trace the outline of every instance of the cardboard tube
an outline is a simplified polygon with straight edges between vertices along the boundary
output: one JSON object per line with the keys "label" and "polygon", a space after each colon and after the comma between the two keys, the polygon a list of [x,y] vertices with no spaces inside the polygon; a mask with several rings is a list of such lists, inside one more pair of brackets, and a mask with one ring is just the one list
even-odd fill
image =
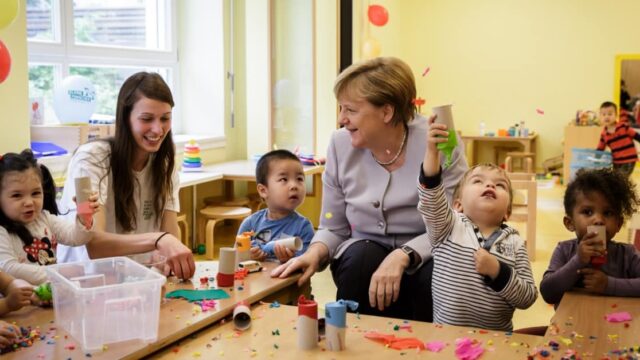
{"label": "cardboard tube", "polygon": [[285,247],[294,251],[298,251],[302,249],[303,247],[303,242],[301,238],[299,237],[290,237],[288,238],[284,238],[276,240],[276,244],[279,244]]}
{"label": "cardboard tube", "polygon": [[[604,252],[607,248],[606,239],[606,226],[602,225],[591,225],[587,227],[587,232],[597,232],[596,238],[601,242],[601,247]],[[602,266],[607,263],[607,255],[602,255],[600,256],[592,256],[591,263],[593,267],[598,269]]]}
{"label": "cardboard tube", "polygon": [[353,311],[357,310],[358,303],[354,301],[339,300],[339,301],[328,303],[325,306],[325,317],[326,321],[325,334],[325,343],[327,350],[334,351],[341,351],[345,349],[346,345],[345,334],[346,336],[346,317],[347,307]]}
{"label": "cardboard tube", "polygon": [[298,348],[304,350],[314,349],[317,345],[318,341],[318,327],[317,304],[315,301],[306,299],[302,294],[298,300],[298,320],[296,328],[298,333]]}
{"label": "cardboard tube", "polygon": [[74,179],[75,183],[76,203],[79,204],[88,201],[91,195],[92,191],[91,179],[88,177],[78,177]]}
{"label": "cardboard tube", "polygon": [[251,325],[251,311],[248,305],[245,301],[240,301],[235,307],[233,313],[233,319],[234,325],[237,330],[243,331],[249,329]]}
{"label": "cardboard tube", "polygon": [[455,130],[452,113],[452,104],[447,104],[449,105],[444,105],[431,108],[433,112],[437,117],[435,121],[437,123],[445,124],[450,132],[451,131]]}
{"label": "cardboard tube", "polygon": [[237,262],[239,263],[250,259],[251,238],[249,234],[245,233],[236,236],[235,248],[237,249]]}
{"label": "cardboard tube", "polygon": [[227,247],[220,248],[218,268],[218,272],[227,275],[233,275],[235,271],[235,267],[236,249]]}

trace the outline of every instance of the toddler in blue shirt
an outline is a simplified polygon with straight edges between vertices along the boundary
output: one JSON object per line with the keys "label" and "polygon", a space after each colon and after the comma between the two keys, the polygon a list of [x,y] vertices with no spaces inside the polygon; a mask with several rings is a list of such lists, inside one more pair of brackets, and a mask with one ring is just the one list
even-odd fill
{"label": "toddler in blue shirt", "polygon": [[[251,244],[251,259],[260,261],[269,260],[277,260],[283,263],[295,256],[301,255],[307,248],[314,234],[313,226],[309,220],[294,210],[303,202],[306,193],[305,180],[302,164],[296,155],[286,150],[274,150],[262,156],[256,165],[256,173],[257,191],[266,204],[267,208],[259,211],[244,220],[239,229],[238,234],[245,232],[253,232]],[[295,251],[275,243],[276,240],[289,237],[301,237],[303,244],[302,249]]]}

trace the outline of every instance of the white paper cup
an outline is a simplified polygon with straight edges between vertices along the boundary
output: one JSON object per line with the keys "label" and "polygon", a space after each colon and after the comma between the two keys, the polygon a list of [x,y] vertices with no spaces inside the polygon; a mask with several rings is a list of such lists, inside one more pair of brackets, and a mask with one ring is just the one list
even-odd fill
{"label": "white paper cup", "polygon": [[74,179],[75,183],[76,203],[79,204],[88,201],[90,196],[92,192],[91,179],[88,177],[79,177]]}
{"label": "white paper cup", "polygon": [[218,268],[218,272],[222,274],[226,274],[227,275],[235,273],[236,261],[236,249],[229,247],[221,247],[220,250]]}
{"label": "white paper cup", "polygon": [[445,124],[450,131],[455,130],[452,113],[452,103],[447,105],[438,106],[432,108],[433,113],[437,116],[434,122],[438,123]]}
{"label": "white paper cup", "polygon": [[587,232],[595,232],[597,233],[596,238],[597,239],[601,241],[602,245],[602,247],[606,249],[606,226],[602,225],[592,225],[587,227]]}
{"label": "white paper cup", "polygon": [[276,243],[285,247],[292,250],[297,251],[301,250],[303,247],[303,242],[301,238],[299,237],[291,237],[287,238],[284,238],[276,240]]}

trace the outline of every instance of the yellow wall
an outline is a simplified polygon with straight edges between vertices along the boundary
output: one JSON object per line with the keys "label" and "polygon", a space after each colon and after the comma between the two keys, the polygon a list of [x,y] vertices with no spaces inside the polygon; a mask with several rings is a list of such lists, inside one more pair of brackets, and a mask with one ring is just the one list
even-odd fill
{"label": "yellow wall", "polygon": [[[520,121],[525,121],[526,126],[540,133],[538,148],[538,168],[542,160],[562,154],[563,126],[573,118],[577,109],[596,109],[604,100],[613,100],[615,55],[621,53],[640,53],[640,43],[637,39],[640,2],[636,0],[622,0],[611,2],[596,0],[525,0],[521,1],[503,0],[401,0],[376,0],[389,10],[390,19],[385,27],[370,27],[370,35],[381,42],[382,56],[396,56],[406,60],[415,71],[419,96],[427,99],[426,110],[432,106],[450,102],[454,103],[454,115],[457,128],[468,134],[477,134],[479,121],[485,121],[489,130],[506,127]],[[360,29],[356,37],[361,39],[366,32],[366,1],[358,0],[355,29]],[[426,78],[420,75],[427,66],[432,68]],[[543,116],[536,114],[537,107],[545,111]]]}
{"label": "yellow wall", "polygon": [[0,38],[10,51],[12,60],[11,71],[5,81],[0,84],[0,130],[0,154],[7,152],[18,152],[29,147],[29,136],[28,87],[27,52],[26,29],[26,13],[24,9],[24,1],[21,1],[21,8],[13,23],[0,31]]}

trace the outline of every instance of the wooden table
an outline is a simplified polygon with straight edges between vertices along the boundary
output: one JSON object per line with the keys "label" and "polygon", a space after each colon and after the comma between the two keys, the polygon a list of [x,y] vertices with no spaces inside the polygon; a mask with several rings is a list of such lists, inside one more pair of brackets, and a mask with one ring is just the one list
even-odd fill
{"label": "wooden table", "polygon": [[[254,192],[256,179],[255,174],[256,166],[256,162],[252,160],[237,160],[210,165],[203,168],[210,172],[222,173],[222,178],[225,182],[225,188],[224,192],[229,200],[233,198],[234,194],[234,181],[245,181],[249,183],[248,189]],[[312,176],[312,187],[311,191],[307,191],[305,202],[298,208],[299,212],[306,215],[315,227],[318,227],[320,211],[320,205],[322,193],[322,183],[321,176],[324,169],[324,165],[317,165],[313,166],[303,166],[304,175]]]}
{"label": "wooden table", "polygon": [[[595,359],[599,359],[612,350],[640,346],[640,298],[600,296],[584,293],[569,292],[564,295],[551,322],[558,327],[550,326],[545,336],[545,342],[554,341],[560,344],[560,353],[564,354],[567,349],[576,349],[584,359],[588,353]],[[628,327],[623,323],[610,323],[605,320],[605,314],[624,311],[631,313],[632,321],[627,322]],[[562,339],[571,339],[572,345],[566,345]]]}
{"label": "wooden table", "polygon": [[[471,156],[468,160],[470,166],[478,164],[478,152],[479,144],[485,144],[483,143],[493,144],[494,148],[496,144],[513,144],[522,146],[524,152],[528,152],[533,153],[533,165],[536,166],[536,145],[537,133],[526,137],[510,137],[488,136],[461,136],[467,150],[471,151]],[[498,152],[494,150],[495,163],[499,164],[500,161]]]}
{"label": "wooden table", "polygon": [[[252,327],[243,333],[234,331],[232,320],[217,324],[201,331],[190,338],[173,345],[152,356],[156,359],[199,358],[206,359],[220,358],[233,359],[301,359],[305,358],[322,359],[373,359],[402,358],[405,354],[407,359],[420,358],[455,359],[455,339],[466,337],[481,341],[487,352],[481,359],[523,359],[543,338],[538,336],[515,334],[509,336],[502,332],[491,331],[480,333],[478,329],[450,326],[439,326],[429,323],[411,321],[407,323],[397,319],[363,315],[347,314],[346,350],[339,352],[326,351],[323,339],[316,349],[305,351],[297,349],[297,335],[296,331],[297,307],[283,305],[278,308],[272,308],[264,304],[252,307]],[[399,350],[388,348],[383,344],[364,338],[366,331],[375,331],[400,337],[415,337],[424,342],[441,341],[449,344],[438,354],[424,350],[418,353],[415,349]],[[395,331],[394,326],[411,325],[412,332],[402,329]],[[319,316],[324,317],[324,310],[319,308]],[[272,335],[277,329],[280,335]]]}
{"label": "wooden table", "polygon": [[[106,350],[92,353],[92,358],[103,359],[135,359],[145,356],[212,324],[231,314],[235,305],[240,301],[254,303],[262,300],[269,301],[275,300],[285,303],[296,298],[299,291],[296,283],[300,274],[284,279],[270,278],[270,271],[278,264],[265,262],[266,271],[251,274],[243,281],[236,280],[233,290],[225,288],[231,297],[229,299],[219,300],[215,309],[206,312],[194,311],[198,306],[181,299],[167,299],[161,304],[158,338],[156,342],[149,344],[137,340],[108,344]],[[61,328],[56,328],[53,309],[45,309],[29,306],[2,318],[6,321],[15,322],[20,326],[35,328],[39,325],[42,335],[46,335],[46,340],[37,340],[32,347],[24,348],[19,351],[3,355],[2,359],[85,359],[85,354],[77,341]],[[200,286],[199,279],[204,276],[215,276],[217,269],[217,262],[197,262],[197,269],[192,282],[168,282],[167,291],[196,288]],[[75,344],[76,350],[64,349],[70,344]],[[243,290],[237,289],[244,282]],[[51,339],[56,344],[47,344]],[[57,339],[52,339],[53,335],[57,335]],[[103,324],[108,328],[110,324]]]}

